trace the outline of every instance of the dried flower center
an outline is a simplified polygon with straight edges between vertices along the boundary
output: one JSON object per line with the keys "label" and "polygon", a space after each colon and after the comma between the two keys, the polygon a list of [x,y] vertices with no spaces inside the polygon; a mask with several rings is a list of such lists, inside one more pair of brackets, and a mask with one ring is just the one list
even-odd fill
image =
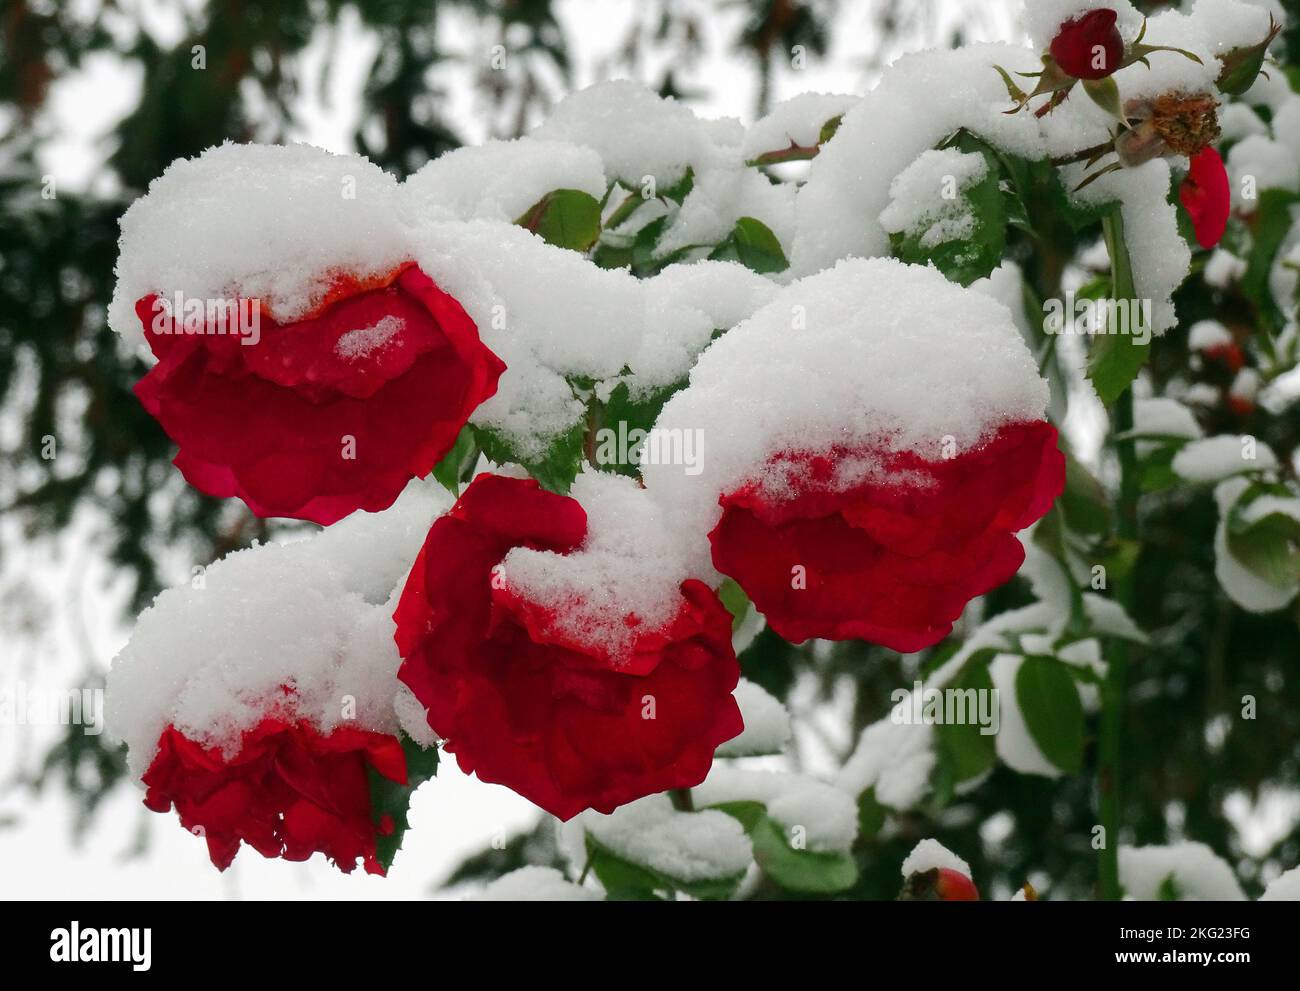
{"label": "dried flower center", "polygon": [[1219,138],[1220,130],[1217,115],[1218,101],[1208,94],[1187,95],[1165,94],[1156,99],[1151,107],[1150,122],[1163,141],[1168,150],[1191,158]]}

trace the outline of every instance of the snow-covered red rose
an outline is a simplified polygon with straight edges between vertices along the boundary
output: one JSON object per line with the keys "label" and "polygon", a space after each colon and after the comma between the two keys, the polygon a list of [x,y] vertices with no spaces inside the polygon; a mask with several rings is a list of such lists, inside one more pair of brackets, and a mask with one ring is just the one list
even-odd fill
{"label": "snow-covered red rose", "polygon": [[705,352],[687,387],[667,404],[655,429],[704,431],[705,467],[699,480],[670,465],[644,466],[650,493],[679,512],[683,530],[710,534],[702,548],[715,568],[738,582],[777,633],[791,640],[862,638],[912,652],[946,637],[966,602],[1011,578],[1023,560],[1023,548],[1013,534],[1043,515],[1064,486],[1064,463],[1054,428],[1042,418],[1048,392],[1007,309],[986,295],[955,286],[936,271],[879,259],[847,261],[793,285]]}
{"label": "snow-covered red rose", "polygon": [[175,808],[182,826],[205,839],[211,861],[222,870],[230,864],[242,841],[267,856],[301,861],[320,851],[347,873],[360,861],[369,873],[383,873],[397,846],[410,792],[431,774],[437,758],[417,703],[395,679],[400,660],[392,640],[391,612],[396,590],[430,520],[451,501],[434,485],[408,491],[383,515],[358,514],[311,538],[286,545],[266,544],[232,554],[181,586],[164,592],[141,617],[129,643],[114,660],[106,691],[106,729],[127,744],[128,771],[145,788],[145,805],[159,813]]}
{"label": "snow-covered red rose", "polygon": [[[466,772],[509,787],[563,820],[589,808],[605,813],[647,794],[700,784],[709,770],[715,749],[744,728],[733,696],[740,672],[731,645],[731,616],[707,584],[678,575],[666,542],[656,554],[652,503],[629,479],[585,474],[574,489],[580,500],[544,491],[535,481],[487,474],[477,477],[450,512],[433,523],[395,612],[397,646],[405,659],[398,675],[427,708],[428,723]],[[644,554],[636,554],[637,533],[643,534]]]}
{"label": "snow-covered red rose", "polygon": [[1117,26],[1118,14],[1114,9],[1102,8],[1092,10],[1064,22],[1050,45],[1050,54],[1057,65],[1069,75],[1079,79],[1095,80],[1111,75],[1119,68],[1124,52],[1124,42]]}
{"label": "snow-covered red rose", "polygon": [[[910,451],[891,451],[885,443],[775,456],[767,467],[768,480],[751,482],[722,496],[723,516],[711,533],[714,566],[740,583],[777,632],[796,643],[812,638],[868,640],[908,653],[942,640],[968,601],[1010,580],[1023,562],[1024,550],[1014,534],[1043,516],[1062,489],[1065,470],[1054,427],[1042,420],[1008,424],[976,449],[949,458],[926,458]],[[773,472],[785,476],[777,490],[769,482]]]}
{"label": "snow-covered red rose", "polygon": [[359,859],[368,874],[386,874],[376,855],[376,836],[392,831],[392,818],[376,820],[372,813],[368,768],[398,784],[407,784],[406,762],[400,741],[393,736],[342,726],[325,735],[307,723],[268,718],[244,734],[238,746],[228,755],[219,748],[205,748],[169,725],[160,739],[158,753],[142,779],[147,789],[145,804],[156,813],[175,808],[183,827],[205,838],[213,865],[224,871],[232,862],[242,841],[266,856],[301,862],[320,851],[345,873],[351,873]]}
{"label": "snow-covered red rose", "polygon": [[125,215],[114,320],[129,306],[157,363],[135,388],[139,399],[181,448],[174,462],[193,485],[213,496],[242,498],[257,515],[295,517],[328,525],[358,509],[376,511],[388,507],[411,478],[425,476],[450,449],[471,413],[494,392],[505,365],[481,342],[475,324],[457,301],[412,262],[395,206],[396,184],[370,163],[305,147],[226,146],[172,166]]}

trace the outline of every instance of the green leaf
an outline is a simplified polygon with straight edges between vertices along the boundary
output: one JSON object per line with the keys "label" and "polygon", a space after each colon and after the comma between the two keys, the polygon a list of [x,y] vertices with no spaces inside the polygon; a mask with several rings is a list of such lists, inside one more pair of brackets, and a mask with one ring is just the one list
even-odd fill
{"label": "green leaf", "polygon": [[974,218],[974,231],[935,244],[923,245],[928,228],[890,234],[891,254],[905,262],[917,264],[933,263],[949,280],[967,286],[976,280],[987,276],[1000,264],[1005,247],[1008,219],[1006,199],[1001,188],[1002,171],[999,157],[982,142],[963,131],[949,145],[968,153],[979,153],[986,159],[986,174],[981,180],[959,191],[957,204],[963,205]]}
{"label": "green leaf", "polygon": [[1274,512],[1246,524],[1240,514],[1243,504],[1239,501],[1228,516],[1227,541],[1229,551],[1243,566],[1265,581],[1282,589],[1289,588],[1300,579],[1300,521],[1284,513]]}
{"label": "green leaf", "polygon": [[718,804],[708,807],[729,814],[738,821],[747,833],[751,833],[753,829],[765,814],[765,808],[761,802],[749,800],[737,800]]}
{"label": "green leaf", "polygon": [[559,189],[548,193],[517,220],[516,224],[539,235],[550,244],[586,253],[595,243],[601,234],[601,209],[599,201],[585,191],[570,189]]}
{"label": "green leaf", "polygon": [[605,888],[610,900],[654,900],[660,898],[660,894],[679,890],[702,900],[723,900],[730,896],[743,878],[743,873],[727,878],[688,881],[673,877],[663,872],[631,861],[608,848],[588,832],[586,836],[586,846],[590,867]]}
{"label": "green leaf", "polygon": [[755,860],[767,875],[782,888],[798,893],[827,895],[845,891],[856,882],[858,875],[857,865],[849,854],[792,849],[786,839],[784,828],[765,814],[755,825],[751,833]]}
{"label": "green leaf", "polygon": [[785,270],[789,264],[779,241],[770,229],[760,221],[751,217],[741,217],[736,223],[731,233],[709,255],[709,259],[737,261],[758,274],[770,274]]}
{"label": "green leaf", "polygon": [[[368,767],[372,818],[377,830],[376,845],[377,858],[387,872],[400,848],[409,823],[407,818],[411,796],[420,785],[435,776],[440,756],[436,745],[425,749],[403,734],[398,734],[406,760],[407,772],[407,784],[398,784]],[[392,830],[386,835],[379,832],[381,822],[385,816],[391,818]]]}
{"label": "green leaf", "polygon": [[[619,457],[610,458],[604,442],[606,436],[614,439],[631,438],[635,431],[649,433],[668,399],[688,383],[683,379],[670,385],[633,399],[626,383],[621,381],[611,392],[608,398],[597,406],[596,413],[599,429],[613,430],[613,435],[597,435],[595,451],[596,462],[599,467],[634,477],[640,476],[639,465]],[[619,444],[615,453],[631,455],[631,451],[623,452]]]}
{"label": "green leaf", "polygon": [[[1101,401],[1108,406],[1115,402],[1128,388],[1146,362],[1150,352],[1151,334],[1147,334],[1144,341],[1124,328],[1108,328],[1094,336],[1089,355],[1088,374]],[[1130,258],[1125,238],[1123,221],[1116,207],[1102,222],[1112,266],[1112,299],[1131,302],[1134,313],[1138,306]]]}
{"label": "green leaf", "polygon": [[[976,778],[990,770],[996,762],[995,737],[982,733],[979,724],[969,719],[964,723],[940,723],[936,725],[937,743],[941,757],[948,765],[957,784]],[[993,684],[987,666],[969,666],[949,687],[961,691],[992,692]]]}
{"label": "green leaf", "polygon": [[1030,656],[1025,658],[1017,673],[1015,686],[1017,701],[1031,736],[1046,758],[1053,764],[1068,773],[1076,773],[1081,769],[1084,745],[1084,714],[1075,681],[1064,663],[1051,657]]}
{"label": "green leaf", "polygon": [[750,599],[738,583],[730,578],[726,578],[718,590],[718,596],[720,600],[732,615],[732,626],[733,632],[740,627],[751,607]]}
{"label": "green leaf", "polygon": [[581,467],[586,424],[580,421],[567,431],[555,437],[540,457],[530,458],[520,454],[510,440],[491,428],[478,426],[473,427],[475,440],[485,456],[497,465],[514,463],[522,466],[547,490],[562,494],[567,493]]}
{"label": "green leaf", "polygon": [[1069,529],[1076,533],[1098,535],[1109,533],[1111,502],[1103,486],[1071,453],[1066,452],[1066,484],[1062,495],[1058,501]]}
{"label": "green leaf", "polygon": [[1255,213],[1257,223],[1247,260],[1247,267],[1241,281],[1242,293],[1261,309],[1274,329],[1282,327],[1284,320],[1270,289],[1270,277],[1278,251],[1292,225],[1292,207],[1300,203],[1300,194],[1287,190],[1272,188],[1261,190]]}
{"label": "green leaf", "polygon": [[477,462],[479,452],[472,427],[466,425],[461,431],[453,447],[434,468],[432,473],[435,479],[447,489],[454,496],[458,496],[461,482],[466,480],[466,475],[472,472]]}
{"label": "green leaf", "polygon": [[874,838],[883,827],[888,815],[888,809],[876,799],[873,786],[859,796],[858,807],[859,836],[864,839]]}

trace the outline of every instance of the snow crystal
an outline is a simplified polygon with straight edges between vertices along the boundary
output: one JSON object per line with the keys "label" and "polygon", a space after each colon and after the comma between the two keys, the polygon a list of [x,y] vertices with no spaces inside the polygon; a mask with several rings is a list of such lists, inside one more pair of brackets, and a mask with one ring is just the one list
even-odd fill
{"label": "snow crystal", "polygon": [[[394,702],[399,657],[392,636],[393,594],[402,583],[432,521],[451,501],[438,487],[415,483],[383,514],[357,513],[304,541],[266,544],[230,554],[185,585],[164,591],[139,618],[130,640],[114,660],[106,687],[106,721],[110,734],[128,745],[131,772],[138,778],[152,761],[159,737],[168,723],[205,746],[233,747],[244,732],[273,711],[308,721],[327,732],[346,719],[360,728],[392,733],[399,727]],[[353,718],[346,703],[349,696],[356,702]]]}
{"label": "snow crystal", "polygon": [[1165,883],[1171,880],[1179,900],[1244,901],[1245,896],[1230,866],[1204,844],[1196,842],[1184,842],[1167,846],[1121,847],[1119,851],[1120,881],[1127,897],[1139,901],[1160,900]]}
{"label": "snow crystal", "polygon": [[924,872],[934,869],[953,869],[969,878],[973,875],[969,864],[934,839],[928,838],[920,841],[903,861],[901,872],[904,879],[916,873]]}
{"label": "snow crystal", "polygon": [[884,259],[854,259],[789,286],[751,317],[712,344],[692,369],[689,386],[668,401],[655,427],[667,431],[704,431],[705,453],[698,478],[673,465],[643,465],[646,487],[676,514],[683,540],[695,535],[696,575],[712,575],[706,535],[720,514],[717,498],[747,480],[774,477],[767,459],[780,452],[829,450],[834,444],[852,448],[876,443],[937,458],[947,437],[962,451],[976,446],[1004,423],[1042,418],[1048,390],[1006,308],[988,296],[950,284],[938,271]]}
{"label": "snow crystal", "polygon": [[591,148],[565,142],[524,137],[512,140],[492,140],[478,146],[468,146],[449,151],[431,161],[402,184],[401,201],[408,221],[417,224],[435,220],[491,219],[514,222],[551,191],[566,189],[584,191],[600,201],[608,188],[600,156]]}
{"label": "snow crystal", "polygon": [[[1294,160],[1300,160],[1300,96],[1295,96],[1283,103],[1275,112],[1272,121],[1272,129],[1275,140],[1289,151]],[[1234,109],[1242,105],[1234,104]],[[1252,115],[1258,122],[1258,117]]]}
{"label": "snow crystal", "polygon": [[833,781],[837,787],[853,795],[860,795],[873,788],[875,797],[880,804],[896,810],[906,810],[916,805],[929,791],[931,774],[937,761],[934,745],[934,726],[927,723],[895,722],[892,717],[886,717],[864,728],[853,752]]}
{"label": "snow crystal", "polygon": [[405,324],[401,318],[390,315],[382,318],[372,326],[350,330],[341,335],[335,343],[335,352],[342,357],[353,360],[367,356],[383,348],[404,328]]}
{"label": "snow crystal", "polygon": [[332,154],[307,145],[269,146],[225,143],[191,159],[176,160],[122,216],[116,290],[109,310],[109,325],[126,339],[143,345],[143,333],[133,307],[139,299],[153,293],[202,299],[261,298],[270,315],[281,322],[297,319],[319,304],[334,275],[345,272],[362,278],[385,274],[410,257],[410,248],[396,208],[398,185],[395,179],[361,156]]}
{"label": "snow crystal", "polygon": [[1194,482],[1215,482],[1243,472],[1270,471],[1277,468],[1277,459],[1268,445],[1251,437],[1223,434],[1190,443],[1181,449],[1172,461],[1172,468],[1181,478]]}
{"label": "snow crystal", "polygon": [[857,804],[853,797],[841,789],[804,775],[783,772],[739,769],[716,763],[704,782],[692,790],[696,807],[705,807],[740,801],[752,801],[764,804],[770,817],[788,830],[801,830],[809,850],[847,852],[857,835],[858,825]]}
{"label": "snow crystal", "polygon": [[743,160],[751,161],[766,153],[784,151],[792,145],[808,149],[818,144],[823,126],[834,118],[841,116],[859,101],[860,97],[852,95],[805,92],[778,104],[765,116],[753,124],[747,131],[742,148]]}
{"label": "snow crystal", "polygon": [[1285,872],[1270,883],[1258,900],[1262,901],[1300,901],[1300,866]]}
{"label": "snow crystal", "polygon": [[570,495],[582,504],[587,516],[588,534],[582,546],[567,555],[520,546],[511,550],[502,561],[501,576],[506,585],[532,602],[549,605],[557,611],[559,628],[571,636],[598,645],[615,657],[626,650],[636,636],[663,628],[676,614],[683,600],[678,593],[681,583],[692,576],[680,552],[673,519],[630,477],[588,469],[577,477]]}
{"label": "snow crystal", "polygon": [[589,811],[576,818],[593,838],[619,856],[682,882],[721,880],[741,875],[752,862],[752,846],[740,823],[733,817],[721,811],[677,812],[666,795],[652,795],[621,807],[609,816]]}
{"label": "snow crystal", "polygon": [[600,895],[597,891],[579,886],[567,880],[561,872],[553,868],[536,866],[526,866],[506,874],[493,881],[473,900],[482,901],[593,901],[600,900]]}
{"label": "snow crystal", "polygon": [[959,194],[984,179],[988,172],[987,161],[981,153],[962,153],[956,147],[943,150],[927,150],[893,179],[890,185],[890,205],[879,215],[880,224],[887,233],[922,234],[922,247],[931,247],[974,234],[975,219],[966,202]]}
{"label": "snow crystal", "polygon": [[738,757],[780,753],[791,738],[790,716],[781,703],[756,683],[743,679],[738,683],[734,695],[741,712],[744,728],[740,735],[722,744],[716,751],[716,757]]}
{"label": "snow crystal", "polygon": [[640,83],[619,80],[599,83],[565,97],[530,135],[535,138],[567,141],[594,149],[600,155],[609,178],[618,180],[629,189],[640,189],[646,176],[653,177],[660,189],[677,184],[691,167],[698,173],[710,165],[736,160],[745,132],[739,121],[729,118],[710,120],[699,118],[684,104],[662,97]]}

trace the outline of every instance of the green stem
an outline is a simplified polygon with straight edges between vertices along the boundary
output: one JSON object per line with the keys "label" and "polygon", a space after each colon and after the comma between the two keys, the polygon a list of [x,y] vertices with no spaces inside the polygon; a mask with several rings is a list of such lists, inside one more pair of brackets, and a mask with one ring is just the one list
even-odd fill
{"label": "green stem", "polygon": [[[1102,691],[1102,711],[1099,746],[1098,793],[1099,815],[1105,835],[1099,870],[1099,894],[1103,900],[1119,900],[1122,896],[1118,866],[1119,834],[1122,815],[1121,764],[1125,693],[1130,646],[1127,641],[1115,637],[1110,645],[1107,672]],[[1115,536],[1121,544],[1135,543],[1138,536],[1137,506],[1140,493],[1137,466],[1136,443],[1131,434],[1134,423],[1134,404],[1131,386],[1119,396],[1112,411],[1111,428],[1119,463],[1120,475],[1116,512]],[[1123,228],[1113,217],[1104,222],[1112,259],[1112,296],[1117,299],[1131,299],[1135,296],[1131,272],[1123,242]],[[1131,614],[1134,602],[1136,561],[1115,577],[1113,585],[1115,601]]]}
{"label": "green stem", "polygon": [[675,809],[680,812],[694,812],[694,806],[693,797],[690,788],[671,789],[668,794]]}

